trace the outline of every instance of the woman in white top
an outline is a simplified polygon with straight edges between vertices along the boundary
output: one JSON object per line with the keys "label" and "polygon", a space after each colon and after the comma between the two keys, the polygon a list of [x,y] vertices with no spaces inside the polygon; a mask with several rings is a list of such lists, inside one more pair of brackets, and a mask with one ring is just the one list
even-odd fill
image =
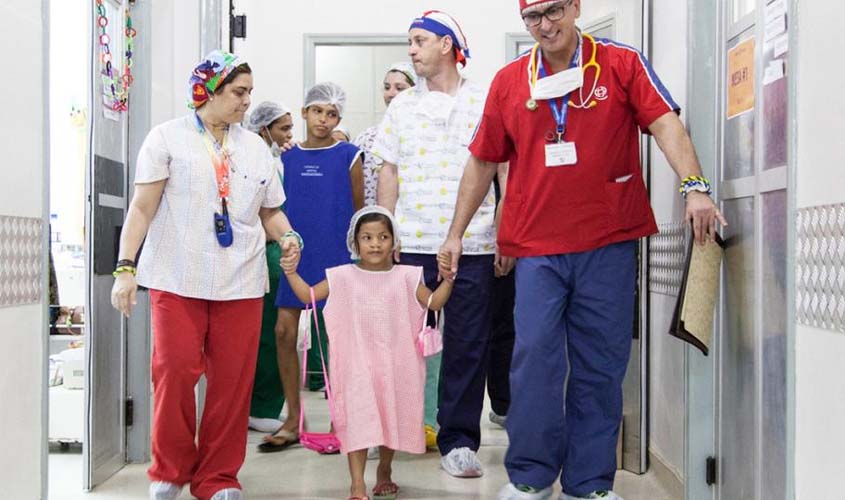
{"label": "woman in white top", "polygon": [[[379,127],[375,124],[361,132],[352,143],[360,148],[363,153],[363,167],[365,190],[365,205],[376,205],[376,199],[378,172],[381,166],[381,159],[372,154],[373,143]],[[401,92],[416,85],[417,76],[411,64],[406,62],[392,64],[385,75],[383,82],[383,97],[385,106],[389,106],[390,102]]]}
{"label": "woman in white top", "polygon": [[[152,374],[155,400],[152,439],[153,464],[149,470],[151,500],[177,499],[184,484],[190,484],[191,494],[202,500],[239,500],[243,497],[237,475],[245,456],[248,413],[261,323],[262,297],[269,287],[264,244],[268,237],[281,242],[286,261],[297,262],[302,243],[279,208],[285,198],[272,156],[261,138],[239,127],[249,104],[253,83],[250,67],[234,55],[214,50],[194,70],[190,80],[191,106],[195,112],[159,125],[149,132],[139,153],[134,192],[122,233],[111,303],[128,317],[131,312],[138,283],[150,289],[153,336]],[[200,434],[197,439],[194,387],[204,372],[208,383]],[[135,257],[143,241],[144,245],[135,279]]]}

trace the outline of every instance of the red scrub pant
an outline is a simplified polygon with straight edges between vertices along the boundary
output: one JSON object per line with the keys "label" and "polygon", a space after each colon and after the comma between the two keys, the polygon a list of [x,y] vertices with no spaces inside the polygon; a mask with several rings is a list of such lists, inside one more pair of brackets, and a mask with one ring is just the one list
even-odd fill
{"label": "red scrub pant", "polygon": [[[241,488],[236,475],[245,459],[250,398],[253,384],[261,323],[262,298],[225,301],[216,301],[188,298],[162,291],[150,290],[154,339],[152,361],[152,377],[154,388],[154,416],[152,432],[153,464],[147,472],[151,480],[183,485],[190,483],[191,493],[201,500],[210,499],[217,491],[228,488]],[[206,397],[199,434],[196,425],[195,385],[204,372],[207,380]]]}

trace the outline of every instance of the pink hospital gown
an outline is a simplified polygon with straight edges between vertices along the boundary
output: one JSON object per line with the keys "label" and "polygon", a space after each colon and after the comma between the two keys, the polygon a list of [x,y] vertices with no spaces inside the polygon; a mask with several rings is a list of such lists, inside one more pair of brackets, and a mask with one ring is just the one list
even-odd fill
{"label": "pink hospital gown", "polygon": [[416,290],[422,279],[422,267],[396,265],[389,271],[376,272],[364,270],[353,264],[328,269],[329,298],[323,311],[329,340],[330,360],[330,380],[333,394],[334,426],[343,453],[378,446],[413,453],[425,453],[424,417],[425,360],[416,348],[416,338],[422,326],[426,311],[416,300]]}

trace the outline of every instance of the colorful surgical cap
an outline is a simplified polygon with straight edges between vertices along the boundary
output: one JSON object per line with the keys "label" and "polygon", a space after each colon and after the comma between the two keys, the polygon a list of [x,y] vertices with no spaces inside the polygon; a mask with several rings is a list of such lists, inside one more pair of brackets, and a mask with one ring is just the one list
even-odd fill
{"label": "colorful surgical cap", "polygon": [[194,68],[189,81],[190,91],[189,108],[198,109],[208,101],[210,97],[218,88],[223,80],[238,66],[245,64],[244,60],[233,54],[217,49],[208,54],[199,65]]}
{"label": "colorful surgical cap", "polygon": [[409,29],[419,28],[433,33],[439,36],[444,36],[449,35],[454,45],[457,49],[457,62],[462,66],[466,66],[466,59],[471,58],[470,53],[466,38],[460,26],[454,18],[448,14],[441,11],[434,10],[426,12],[420,17],[413,20]]}

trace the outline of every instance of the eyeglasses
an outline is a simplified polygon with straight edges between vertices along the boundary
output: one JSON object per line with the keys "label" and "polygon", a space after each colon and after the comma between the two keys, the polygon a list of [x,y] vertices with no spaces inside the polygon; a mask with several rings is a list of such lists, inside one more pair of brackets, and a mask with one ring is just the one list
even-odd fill
{"label": "eyeglasses", "polygon": [[557,4],[541,12],[533,12],[523,15],[522,18],[526,26],[527,27],[532,28],[540,25],[544,17],[551,22],[555,22],[561,20],[565,15],[565,8],[571,4],[572,0],[568,1],[568,2]]}

